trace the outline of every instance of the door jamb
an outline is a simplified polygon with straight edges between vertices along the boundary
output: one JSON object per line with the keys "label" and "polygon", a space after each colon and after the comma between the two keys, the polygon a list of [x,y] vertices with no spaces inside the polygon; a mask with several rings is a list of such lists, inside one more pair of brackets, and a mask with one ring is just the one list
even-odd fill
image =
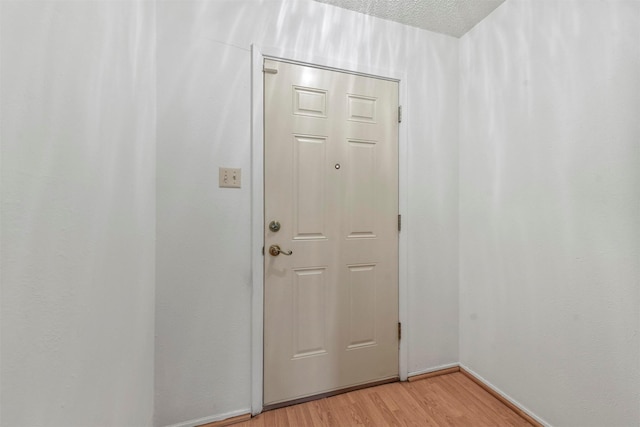
{"label": "door jamb", "polygon": [[[263,62],[265,58],[278,59],[291,62],[312,64],[321,67],[397,80],[399,84],[399,103],[406,110],[408,92],[406,71],[381,69],[370,64],[354,63],[275,48],[260,47],[252,43],[251,51],[251,222],[252,307],[251,312],[251,415],[257,415],[263,411],[263,345],[264,279],[263,275],[264,217],[264,105]],[[398,308],[399,320],[402,324],[404,339],[400,340],[399,353],[399,375],[401,381],[406,381],[408,376],[408,355],[407,332],[409,328],[408,320],[407,249],[407,238],[410,225],[407,220],[408,194],[408,151],[407,114],[399,125],[398,180],[399,213],[404,216],[398,243],[398,293],[399,303]]]}

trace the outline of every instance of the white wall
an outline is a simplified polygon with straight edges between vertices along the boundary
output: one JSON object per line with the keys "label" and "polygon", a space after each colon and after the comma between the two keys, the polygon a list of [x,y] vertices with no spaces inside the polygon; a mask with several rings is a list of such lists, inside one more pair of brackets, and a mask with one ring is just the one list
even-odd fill
{"label": "white wall", "polygon": [[[403,126],[408,126],[409,150],[409,212],[404,212],[404,230],[409,236],[409,325],[405,325],[409,344],[409,371],[415,372],[458,361],[457,216],[457,131],[458,40],[310,1],[222,1],[158,2],[158,119],[157,202],[156,425],[165,425],[194,419],[248,412],[250,405],[250,324],[251,317],[250,190],[250,44],[293,50],[302,56],[318,56],[379,69],[396,69],[406,72],[409,96]],[[243,171],[243,189],[219,189],[216,182],[218,166],[240,167]]]}
{"label": "white wall", "polygon": [[155,29],[153,4],[109,1],[79,2],[1,1],[1,119],[2,166],[1,315],[2,330],[0,384],[2,415],[1,426],[150,426],[153,412],[153,343],[155,187]]}
{"label": "white wall", "polygon": [[460,361],[553,425],[574,426],[637,426],[640,421],[639,326],[640,294],[640,3],[634,0],[586,1],[508,0],[460,41]]}

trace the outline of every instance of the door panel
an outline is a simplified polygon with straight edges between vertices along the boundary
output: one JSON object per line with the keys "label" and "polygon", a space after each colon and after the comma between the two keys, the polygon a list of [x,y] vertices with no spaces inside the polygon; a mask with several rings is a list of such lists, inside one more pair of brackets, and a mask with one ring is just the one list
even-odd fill
{"label": "door panel", "polygon": [[[398,273],[397,216],[398,210],[397,83],[384,80],[268,60],[264,65],[279,71],[275,74],[265,74],[265,223],[264,404],[268,405],[398,376]],[[272,256],[268,251],[273,244],[293,254]],[[281,229],[275,232],[267,226],[272,221],[280,221]]]}
{"label": "door panel", "polygon": [[293,359],[326,353],[326,313],[325,309],[326,301],[325,293],[327,288],[325,268],[311,268],[309,269],[298,269],[294,271],[292,310],[294,314],[292,325],[294,330],[294,339],[293,346],[294,350]]}
{"label": "door panel", "polygon": [[370,214],[377,209],[376,202],[376,189],[372,187],[371,183],[375,176],[376,160],[376,141],[367,141],[347,140],[347,158],[349,166],[345,172],[346,176],[346,210],[348,217],[348,238],[375,238],[375,225],[376,215]]}
{"label": "door panel", "polygon": [[326,155],[327,139],[322,137],[294,135],[294,179],[295,191],[293,200],[295,233],[293,238],[300,240],[325,238],[326,211],[324,209],[326,198]]}
{"label": "door panel", "polygon": [[349,292],[349,330],[350,334],[347,349],[354,349],[365,346],[376,345],[376,323],[375,318],[377,302],[376,297],[376,264],[369,265],[360,265],[348,266],[349,272],[349,278],[347,285]]}

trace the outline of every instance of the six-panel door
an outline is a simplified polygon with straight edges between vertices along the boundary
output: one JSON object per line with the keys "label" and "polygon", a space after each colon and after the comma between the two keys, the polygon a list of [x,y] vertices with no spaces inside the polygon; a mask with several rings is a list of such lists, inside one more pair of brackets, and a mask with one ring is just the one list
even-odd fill
{"label": "six-panel door", "polygon": [[[278,73],[265,73],[265,211],[264,404],[268,405],[398,376],[398,236],[397,225],[398,203],[398,166],[397,82],[268,60],[264,68],[276,69]],[[292,251],[291,255],[269,255],[270,245],[279,245],[283,251]],[[282,225],[276,233],[267,225],[276,220]]]}

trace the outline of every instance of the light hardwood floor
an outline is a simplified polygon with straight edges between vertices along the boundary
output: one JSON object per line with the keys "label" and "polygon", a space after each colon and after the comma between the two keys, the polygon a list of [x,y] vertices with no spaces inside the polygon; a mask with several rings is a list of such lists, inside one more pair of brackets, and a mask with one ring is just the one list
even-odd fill
{"label": "light hardwood floor", "polygon": [[493,426],[532,426],[529,423],[463,374],[458,372],[412,382],[394,383],[360,390],[305,403],[265,412],[249,421],[233,424],[238,427],[264,427],[347,426]]}

